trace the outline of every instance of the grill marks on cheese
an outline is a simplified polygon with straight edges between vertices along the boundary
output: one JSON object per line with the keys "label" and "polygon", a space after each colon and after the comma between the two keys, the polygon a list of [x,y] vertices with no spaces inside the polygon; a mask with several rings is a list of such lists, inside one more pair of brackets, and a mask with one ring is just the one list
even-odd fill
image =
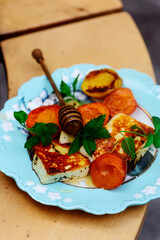
{"label": "grill marks on cheese", "polygon": [[36,146],[35,149],[35,153],[41,160],[48,174],[54,174],[67,171],[71,169],[74,170],[80,167],[81,166],[88,166],[89,161],[85,161],[88,159],[79,153],[78,152],[71,155],[68,155],[69,146],[59,144],[53,141],[51,145],[47,148],[46,148],[42,146]]}
{"label": "grill marks on cheese", "polygon": [[78,152],[74,153],[75,154],[68,155],[69,147],[69,145],[65,144],[61,144],[57,141],[55,140],[53,141],[52,141],[51,145],[45,147],[40,144],[39,144],[32,148],[32,151],[34,151],[34,154],[30,154],[30,156],[32,160],[32,165],[33,169],[37,174],[42,184],[46,184],[55,182],[60,181],[67,181],[73,178],[78,178],[83,177],[87,175],[89,171],[90,162],[89,159]]}
{"label": "grill marks on cheese", "polygon": [[114,138],[104,139],[101,138],[99,139],[94,140],[96,141],[96,150],[92,155],[93,158],[95,159],[101,155],[105,153],[109,153],[112,152],[113,149],[115,145],[115,141]]}
{"label": "grill marks on cheese", "polygon": [[[131,126],[135,124],[139,127],[143,129],[143,130],[146,134],[153,133],[153,128],[150,127],[125,114],[118,114],[110,120],[105,127],[107,128],[111,136],[111,138],[109,139],[100,139],[96,140],[97,145],[97,149],[96,150],[93,154],[94,159],[102,154],[109,152],[112,152],[117,154],[123,158],[126,162],[131,161],[131,160],[130,156],[126,154],[123,150],[121,146],[121,143],[124,138],[119,132],[120,131],[135,131],[130,129]],[[122,133],[127,137],[131,136],[134,140],[135,144],[136,157],[135,162],[136,162],[145,154],[148,149],[149,148],[143,148],[147,140],[145,137],[139,136],[137,134],[129,133]],[[140,130],[139,133],[143,133]]]}

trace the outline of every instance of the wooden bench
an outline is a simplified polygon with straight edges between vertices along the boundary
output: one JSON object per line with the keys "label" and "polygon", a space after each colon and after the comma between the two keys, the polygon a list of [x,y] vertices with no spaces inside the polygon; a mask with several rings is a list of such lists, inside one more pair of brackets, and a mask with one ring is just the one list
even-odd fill
{"label": "wooden bench", "polygon": [[93,17],[106,14],[113,12],[119,11],[122,9],[122,5],[121,0],[98,0],[100,1],[92,0],[93,1],[87,0],[52,0],[43,1],[41,0],[26,0],[28,1],[20,0],[6,0],[0,2],[1,15],[0,20],[0,39],[4,39],[39,30],[39,29],[43,29],[64,24],[71,22]]}

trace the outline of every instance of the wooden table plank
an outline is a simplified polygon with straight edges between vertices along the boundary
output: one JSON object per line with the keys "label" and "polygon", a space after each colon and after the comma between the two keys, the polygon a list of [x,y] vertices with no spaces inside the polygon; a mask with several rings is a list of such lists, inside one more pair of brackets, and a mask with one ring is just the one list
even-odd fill
{"label": "wooden table plank", "polygon": [[142,216],[145,214],[146,206],[131,207],[121,213],[113,215],[106,215],[98,216],[89,214],[79,210],[69,211],[65,211],[56,207],[45,206],[32,200],[27,194],[18,189],[14,181],[10,178],[1,173],[0,174],[0,203],[1,201],[0,210],[0,222],[1,240],[14,240],[12,239],[21,240],[23,239],[38,240],[46,239],[45,240],[57,239],[68,240],[75,240],[75,235],[77,240],[87,240],[90,238],[94,240],[100,239],[105,240],[130,240],[134,239],[142,220]]}
{"label": "wooden table plank", "polygon": [[8,37],[22,33],[29,32],[39,28],[41,29],[47,27],[55,26],[58,24],[60,24],[81,19],[95,16],[105,14],[116,11],[120,11],[122,7],[122,3],[121,0],[91,0],[93,1],[87,0],[52,0],[43,1],[41,0],[26,0],[28,1],[20,0],[0,0],[1,17],[0,18],[0,38]]}
{"label": "wooden table plank", "polygon": [[[119,13],[81,22],[35,33],[2,42],[2,49],[7,69],[9,88],[9,97],[15,96],[20,85],[24,82],[35,76],[42,75],[43,73],[40,67],[31,56],[31,50],[37,47],[42,49],[46,58],[46,62],[51,72],[60,67],[67,67],[71,65],[79,63],[108,64],[116,69],[123,68],[133,68],[146,73],[154,78],[154,73],[148,52],[139,32],[131,17],[126,13]],[[104,239],[121,240],[131,240],[135,238],[141,224],[146,211],[147,205],[131,207],[121,213],[113,215],[94,216],[90,214],[80,211],[64,211],[56,207],[51,207],[42,205],[31,199],[28,195],[17,188],[13,180],[0,173],[0,215],[1,223],[0,227],[1,235],[1,239],[16,239],[18,240],[30,237],[30,239],[44,239],[49,240],[53,238],[65,240],[71,240],[76,238],[86,240],[90,238],[94,240],[98,238]]]}
{"label": "wooden table plank", "polygon": [[122,68],[132,68],[146,73],[154,78],[153,68],[144,42],[135,24],[131,18],[127,13],[120,13],[107,16],[59,27],[55,29],[46,30],[42,32],[31,34],[2,42],[2,50],[7,69],[9,90],[9,98],[17,95],[17,90],[21,85],[24,82],[35,76],[44,74],[40,68],[31,57],[32,50],[37,47],[42,49],[46,58],[46,62],[51,72],[58,68],[64,67],[68,67],[74,64],[80,63],[107,64],[117,69]]}

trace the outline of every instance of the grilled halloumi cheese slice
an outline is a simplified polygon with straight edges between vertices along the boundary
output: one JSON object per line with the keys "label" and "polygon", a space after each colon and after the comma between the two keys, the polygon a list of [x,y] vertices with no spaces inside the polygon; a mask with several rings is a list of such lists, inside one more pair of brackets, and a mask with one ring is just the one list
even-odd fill
{"label": "grilled halloumi cheese slice", "polygon": [[117,154],[121,156],[126,162],[131,161],[131,160],[130,156],[125,153],[121,146],[121,143],[124,138],[123,136],[129,137],[129,136],[133,138],[135,143],[135,150],[136,154],[135,163],[140,160],[141,157],[145,154],[148,149],[148,147],[144,148],[144,146],[147,141],[146,137],[143,137],[136,134],[123,132],[123,135],[119,132],[122,131],[135,131],[130,129],[131,126],[136,124],[139,128],[143,129],[143,130],[146,134],[153,133],[153,128],[144,124],[129,116],[124,114],[118,114],[112,118],[106,125],[105,127],[109,132],[111,136],[111,138],[107,139],[97,139],[96,142],[97,146],[96,150],[93,154],[94,159],[103,154],[108,152],[112,152]]}
{"label": "grilled halloumi cheese slice", "polygon": [[57,141],[52,141],[51,145],[45,147],[40,144],[36,146],[32,147],[33,148],[29,151],[30,157],[32,161],[32,167],[38,176],[42,184],[47,184],[57,182],[57,181],[61,181],[65,182],[72,179],[73,178],[80,178],[85,176],[88,175],[89,171],[90,162],[87,157],[84,156],[78,152],[70,155],[68,155],[69,147],[69,145],[65,144],[61,144]]}

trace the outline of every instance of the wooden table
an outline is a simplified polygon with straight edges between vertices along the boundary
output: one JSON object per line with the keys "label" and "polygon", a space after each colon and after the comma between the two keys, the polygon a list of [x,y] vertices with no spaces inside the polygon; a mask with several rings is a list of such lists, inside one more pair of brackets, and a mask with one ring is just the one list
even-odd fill
{"label": "wooden table", "polygon": [[[17,93],[17,89],[25,82],[35,76],[42,75],[43,73],[40,67],[31,56],[31,51],[36,47],[41,48],[46,56],[46,62],[51,72],[60,67],[67,67],[74,64],[79,63],[107,64],[117,69],[122,68],[132,68],[146,73],[154,78],[154,73],[149,55],[143,40],[134,22],[128,13],[123,12],[75,23],[39,32],[26,35],[2,42],[2,49],[7,69],[9,89],[9,97],[14,97]],[[80,240],[96,239],[109,240],[130,240],[135,239],[142,223],[146,211],[147,205],[130,207],[123,212],[118,214],[112,215],[95,216],[78,210],[72,211],[65,211],[55,207],[46,206],[36,202],[18,188],[13,180],[1,173],[0,176],[0,225],[1,239],[4,240],[18,239],[16,240],[27,239],[39,240],[44,239],[48,240],[52,239],[71,240],[75,239]]]}
{"label": "wooden table", "polygon": [[8,38],[37,30],[55,26],[70,22],[76,21],[109,13],[119,11],[121,10],[122,6],[121,0],[86,0],[49,0],[45,1],[39,0],[26,0],[28,1],[20,0],[0,0],[1,17],[0,18],[0,39]]}
{"label": "wooden table", "polygon": [[135,24],[129,14],[122,12],[124,13],[118,13],[103,17],[101,17],[67,25],[23,36],[2,42],[2,49],[7,69],[9,92],[9,98],[13,97],[17,95],[17,90],[21,85],[22,83],[27,81],[32,77],[44,74],[39,65],[35,64],[35,60],[31,58],[31,53],[34,48],[41,48],[46,58],[46,62],[51,72],[58,68],[64,67],[68,67],[74,64],[80,63],[107,64],[117,69],[122,68],[133,68],[139,71],[145,72],[154,78],[154,72],[148,52],[143,40]]}

